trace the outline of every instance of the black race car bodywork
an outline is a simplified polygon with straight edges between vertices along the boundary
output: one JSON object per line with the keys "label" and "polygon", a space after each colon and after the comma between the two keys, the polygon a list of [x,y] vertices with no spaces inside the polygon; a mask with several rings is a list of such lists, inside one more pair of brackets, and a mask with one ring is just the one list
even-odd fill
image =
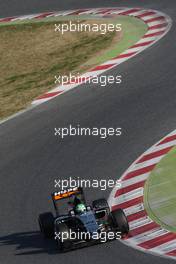
{"label": "black race car bodywork", "polygon": [[[91,206],[87,206],[82,188],[77,187],[71,189],[53,193],[52,198],[56,214],[55,218],[52,213],[48,212],[46,213],[40,214],[38,219],[41,232],[43,233],[46,238],[54,238],[56,241],[61,251],[67,251],[71,249],[98,243],[105,242],[109,240],[119,239],[129,233],[129,227],[127,219],[122,209],[118,209],[111,212],[107,202],[104,198],[93,201]],[[81,203],[85,204],[85,208],[84,212],[80,213],[76,212],[75,207]],[[61,202],[63,201],[67,208],[67,212],[61,213]]]}

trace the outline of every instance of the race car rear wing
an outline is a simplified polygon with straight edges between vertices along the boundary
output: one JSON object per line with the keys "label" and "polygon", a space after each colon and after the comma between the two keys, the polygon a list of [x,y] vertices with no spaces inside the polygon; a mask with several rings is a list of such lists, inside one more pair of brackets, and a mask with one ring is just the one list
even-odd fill
{"label": "race car rear wing", "polygon": [[[67,202],[62,203],[60,202],[63,200],[71,200],[73,196],[74,198],[75,196],[81,200],[81,201],[85,202],[85,200],[83,190],[81,187],[74,187],[76,188],[72,188],[65,190],[57,191],[51,194],[55,209],[57,214],[59,214],[59,210],[63,203],[63,206]],[[69,202],[68,203],[67,205],[68,207]]]}
{"label": "race car rear wing", "polygon": [[54,192],[52,195],[52,197],[53,201],[56,201],[61,199],[68,198],[73,195],[83,194],[82,193],[82,189],[78,187],[74,187],[76,188],[71,188],[66,190],[62,190],[58,192]]}

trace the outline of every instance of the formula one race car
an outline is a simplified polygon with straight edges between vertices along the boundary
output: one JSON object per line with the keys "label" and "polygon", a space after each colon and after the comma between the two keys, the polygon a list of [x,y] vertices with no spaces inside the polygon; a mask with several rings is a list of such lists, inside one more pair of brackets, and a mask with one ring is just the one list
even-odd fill
{"label": "formula one race car", "polygon": [[82,188],[78,187],[53,193],[52,198],[56,214],[55,218],[51,212],[40,214],[38,219],[41,232],[42,232],[45,238],[55,238],[61,252],[64,251],[68,251],[72,249],[97,243],[106,242],[110,240],[119,239],[128,234],[129,230],[129,227],[127,219],[122,209],[118,209],[111,212],[109,206],[107,202],[104,198],[93,201],[91,206],[87,206]]}

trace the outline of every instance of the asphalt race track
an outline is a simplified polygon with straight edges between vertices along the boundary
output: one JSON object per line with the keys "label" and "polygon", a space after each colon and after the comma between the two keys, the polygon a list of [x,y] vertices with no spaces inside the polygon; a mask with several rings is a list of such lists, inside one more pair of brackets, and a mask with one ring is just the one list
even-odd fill
{"label": "asphalt race track", "polygon": [[[174,22],[170,32],[156,44],[142,53],[108,72],[113,75],[122,74],[124,80],[121,86],[116,87],[112,85],[105,88],[97,86],[81,85],[70,92],[4,123],[0,127],[0,173],[1,177],[0,192],[0,264],[43,263],[79,263],[111,264],[115,262],[121,264],[172,263],[172,260],[165,259],[142,253],[126,246],[117,241],[105,244],[82,249],[64,254],[58,254],[53,242],[43,241],[38,230],[37,219],[39,213],[45,211],[52,210],[52,205],[49,199],[49,194],[54,188],[54,178],[65,178],[74,175],[85,178],[118,178],[129,165],[135,159],[148,148],[162,137],[175,129],[176,101],[175,85],[176,81],[175,71],[176,67],[176,47],[175,43],[176,37],[176,0],[160,0],[126,1],[96,0],[66,0],[61,3],[57,0],[28,1],[18,0],[12,1],[8,0],[4,1],[0,0],[0,17],[40,12],[49,10],[70,9],[86,7],[135,6],[157,9],[169,15]],[[123,127],[123,133],[122,137],[112,137],[106,140],[90,137],[67,137],[61,142],[54,135],[54,127],[66,127],[70,124],[74,125],[79,124],[84,127]],[[110,189],[103,193],[92,190],[86,189],[87,198],[99,198],[103,195],[108,198]]]}

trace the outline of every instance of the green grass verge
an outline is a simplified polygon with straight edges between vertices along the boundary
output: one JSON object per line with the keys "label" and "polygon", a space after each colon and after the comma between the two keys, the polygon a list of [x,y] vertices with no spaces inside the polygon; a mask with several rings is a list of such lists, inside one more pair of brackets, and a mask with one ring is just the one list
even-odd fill
{"label": "green grass verge", "polygon": [[147,212],[150,217],[157,223],[163,227],[171,231],[172,232],[176,232],[176,146],[160,161],[150,175],[145,185],[144,192],[144,205]]}
{"label": "green grass verge", "polygon": [[122,24],[123,34],[121,39],[111,47],[112,48],[99,56],[90,60],[85,64],[99,64],[104,62],[118,55],[129,48],[129,47],[133,45],[142,38],[142,37],[147,31],[147,25],[139,19],[133,17],[125,16],[118,16],[118,19],[112,21],[115,25],[115,23],[119,23]]}

